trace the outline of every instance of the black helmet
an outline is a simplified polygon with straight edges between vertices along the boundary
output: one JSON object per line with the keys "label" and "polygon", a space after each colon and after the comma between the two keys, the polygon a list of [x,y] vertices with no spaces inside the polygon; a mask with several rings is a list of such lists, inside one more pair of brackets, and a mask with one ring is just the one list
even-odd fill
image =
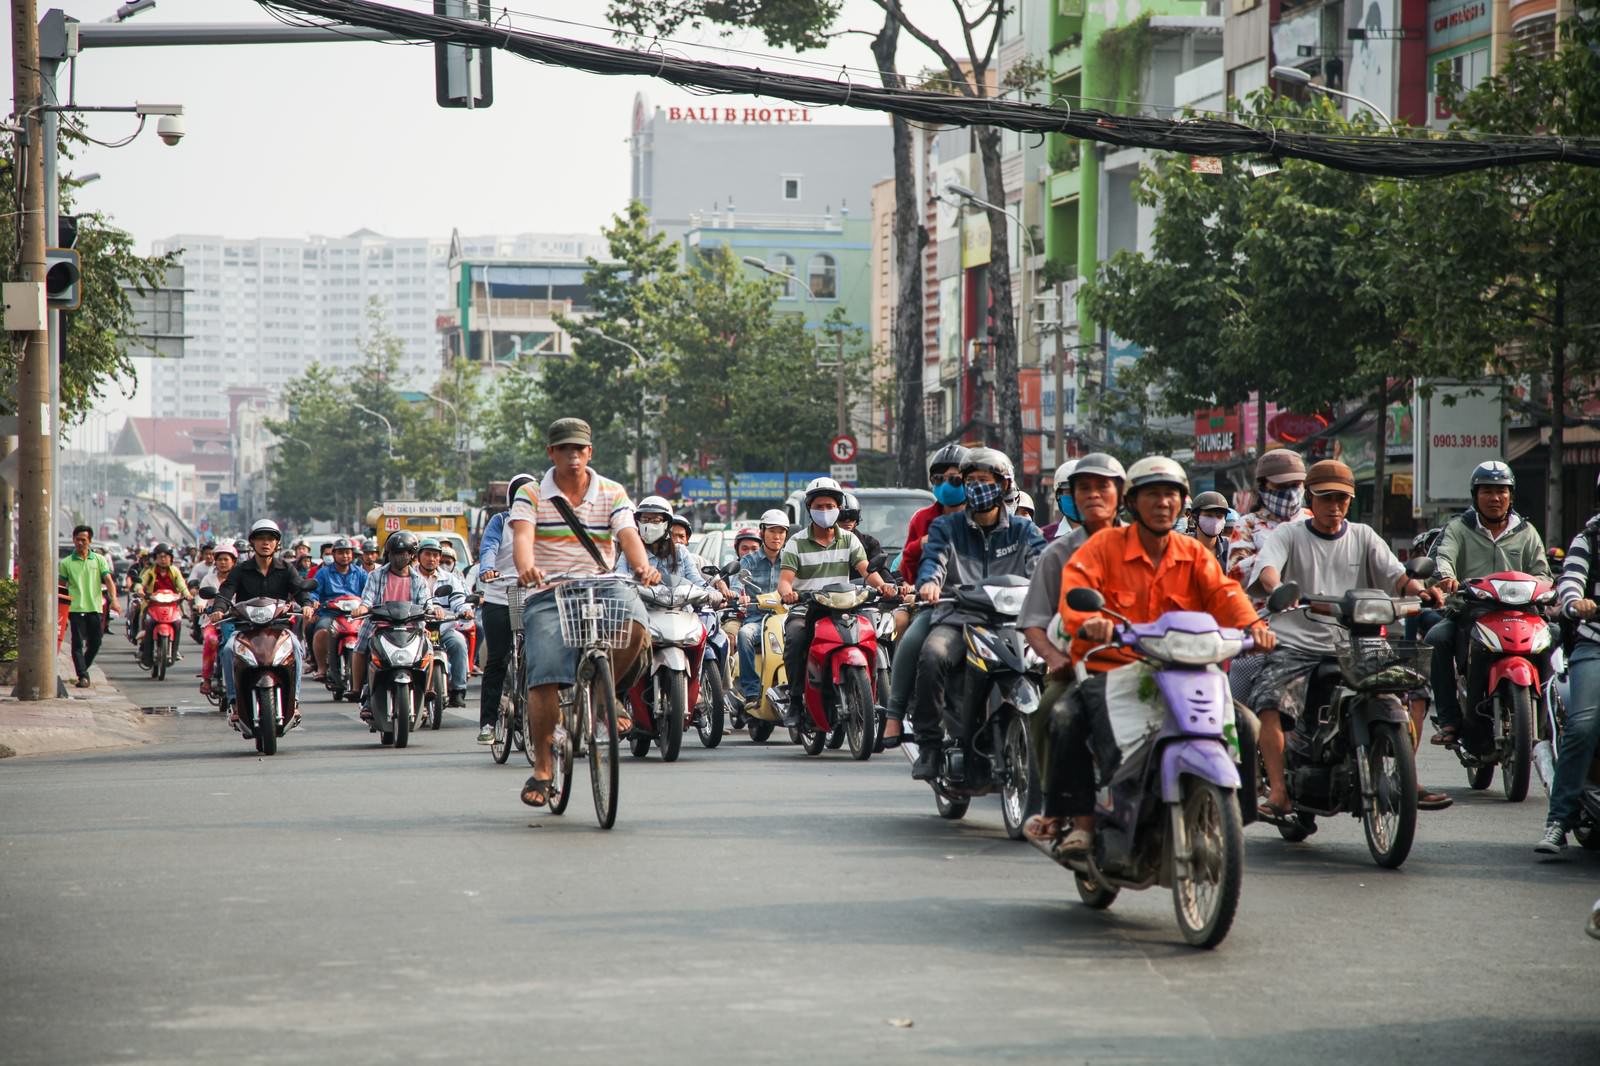
{"label": "black helmet", "polygon": [[333,541],[329,546],[331,551],[348,550],[355,551],[355,544],[347,537],[341,536]]}
{"label": "black helmet", "polygon": [[928,474],[930,481],[935,480],[935,472],[952,467],[959,468],[968,456],[968,449],[958,444],[952,443],[944,446],[935,451],[928,460]]}
{"label": "black helmet", "polygon": [[1515,488],[1515,476],[1507,464],[1497,459],[1480,463],[1473,471],[1470,484],[1471,492],[1481,486],[1505,486],[1509,488]]}
{"label": "black helmet", "polygon": [[854,494],[847,491],[844,495],[838,521],[848,521],[852,520],[859,521],[861,517],[861,509],[859,500]]}
{"label": "black helmet", "polygon": [[213,550],[216,548],[216,542],[209,539],[200,545],[200,551]]}
{"label": "black helmet", "polygon": [[385,542],[385,557],[390,558],[395,552],[405,552],[415,557],[420,549],[420,541],[416,534],[405,530],[401,530],[390,535]]}
{"label": "black helmet", "polygon": [[164,543],[159,543],[154,546],[151,553],[152,557],[158,556],[164,554],[171,556],[174,554],[172,547]]}

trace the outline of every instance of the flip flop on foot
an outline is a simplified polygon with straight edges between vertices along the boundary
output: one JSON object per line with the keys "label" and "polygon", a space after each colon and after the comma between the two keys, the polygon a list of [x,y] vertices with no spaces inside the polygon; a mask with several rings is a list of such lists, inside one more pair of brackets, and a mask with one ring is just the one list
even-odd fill
{"label": "flip flop on foot", "polygon": [[553,778],[542,779],[535,776],[530,776],[525,783],[520,794],[522,802],[531,807],[542,807],[546,805],[553,787]]}
{"label": "flip flop on foot", "polygon": [[1275,825],[1287,824],[1293,816],[1292,805],[1280,806],[1266,799],[1258,805],[1258,817],[1262,820]]}
{"label": "flip flop on foot", "polygon": [[1453,805],[1453,798],[1446,794],[1438,792],[1434,792],[1419,786],[1417,797],[1417,806],[1419,810],[1431,811],[1445,809]]}
{"label": "flip flop on foot", "polygon": [[1430,743],[1439,746],[1449,746],[1455,743],[1459,730],[1453,726],[1442,726],[1430,737]]}
{"label": "flip flop on foot", "polygon": [[1064,824],[1061,818],[1048,817],[1041,815],[1033,815],[1026,820],[1023,829],[1024,834],[1029,840],[1048,843],[1057,839],[1062,835]]}

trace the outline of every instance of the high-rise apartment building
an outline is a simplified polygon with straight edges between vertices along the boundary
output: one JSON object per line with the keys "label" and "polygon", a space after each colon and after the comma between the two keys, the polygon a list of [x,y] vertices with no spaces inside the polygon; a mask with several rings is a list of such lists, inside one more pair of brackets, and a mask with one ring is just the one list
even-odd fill
{"label": "high-rise apartment building", "polygon": [[[452,238],[393,238],[361,230],[344,237],[230,239],[214,235],[181,234],[155,243],[154,252],[180,251],[184,273],[187,342],[183,359],[156,360],[152,377],[152,413],[159,418],[225,418],[228,388],[264,387],[275,393],[315,362],[335,368],[356,363],[366,331],[369,299],[379,298],[388,330],[402,341],[401,387],[424,389],[433,383],[440,365],[436,315],[451,302],[449,271]],[[605,255],[601,237],[578,234],[459,237],[459,254],[471,256],[556,256],[579,259]]]}

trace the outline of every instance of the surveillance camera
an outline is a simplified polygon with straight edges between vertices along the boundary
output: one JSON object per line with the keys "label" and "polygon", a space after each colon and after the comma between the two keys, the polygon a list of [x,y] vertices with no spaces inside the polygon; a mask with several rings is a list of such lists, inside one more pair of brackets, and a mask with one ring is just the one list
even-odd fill
{"label": "surveillance camera", "polygon": [[165,115],[160,118],[157,127],[157,134],[164,143],[170,146],[175,146],[182,140],[186,132],[183,115]]}

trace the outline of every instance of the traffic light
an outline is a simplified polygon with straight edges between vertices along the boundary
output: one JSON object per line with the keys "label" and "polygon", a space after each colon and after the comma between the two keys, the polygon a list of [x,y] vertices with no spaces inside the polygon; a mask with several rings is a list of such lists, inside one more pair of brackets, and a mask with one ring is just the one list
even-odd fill
{"label": "traffic light", "polygon": [[74,250],[61,248],[48,248],[46,252],[46,292],[48,305],[51,310],[62,311],[78,310],[82,303],[82,291],[79,253]]}
{"label": "traffic light", "polygon": [[78,237],[78,220],[76,216],[62,215],[58,219],[58,247],[62,249],[70,249],[75,248]]}
{"label": "traffic light", "polygon": [[[492,47],[475,48],[452,44],[435,44],[436,101],[439,107],[450,108],[482,109],[493,105],[492,69]],[[474,19],[489,23],[491,16],[489,0],[433,0],[434,14],[461,20]]]}

